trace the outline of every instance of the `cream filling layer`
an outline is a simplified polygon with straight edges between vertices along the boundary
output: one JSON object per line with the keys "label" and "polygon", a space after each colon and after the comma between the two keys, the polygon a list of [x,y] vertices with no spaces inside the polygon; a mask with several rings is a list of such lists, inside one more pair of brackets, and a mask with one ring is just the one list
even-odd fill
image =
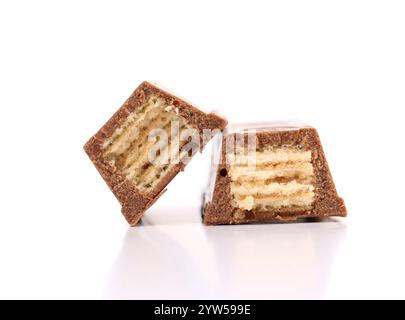
{"label": "cream filling layer", "polygon": [[233,180],[235,181],[239,179],[242,180],[266,180],[278,177],[300,177],[304,178],[313,175],[313,168],[311,163],[307,162],[294,162],[290,163],[279,163],[271,165],[257,166],[231,166],[230,173]]}
{"label": "cream filling layer", "polygon": [[313,192],[314,188],[312,185],[303,183],[298,183],[294,180],[287,183],[271,183],[267,184],[263,181],[257,182],[247,182],[239,184],[234,183],[232,189],[233,192],[239,196],[245,196],[252,195],[256,196],[269,195],[292,195],[298,193]]}

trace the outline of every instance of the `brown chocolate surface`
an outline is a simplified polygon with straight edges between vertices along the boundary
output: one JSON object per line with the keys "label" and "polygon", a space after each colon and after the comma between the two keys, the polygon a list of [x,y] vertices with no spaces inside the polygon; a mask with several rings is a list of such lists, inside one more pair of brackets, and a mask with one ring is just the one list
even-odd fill
{"label": "brown chocolate surface", "polygon": [[[271,124],[245,126],[248,130],[242,131],[243,126],[230,127],[225,130],[222,137],[217,138],[216,152],[220,153],[220,159],[218,165],[213,165],[213,174],[210,188],[204,196],[203,213],[204,223],[209,225],[222,224],[236,224],[254,222],[279,221],[292,221],[301,218],[337,216],[346,216],[346,208],[343,200],[338,195],[316,129],[305,125],[293,123],[269,123]],[[284,208],[268,210],[243,210],[235,205],[231,191],[230,165],[226,161],[226,137],[230,135],[241,135],[246,143],[249,130],[255,129],[256,145],[258,149],[268,146],[276,147],[284,145],[302,145],[305,151],[310,151],[314,177],[313,182],[315,198],[311,208],[289,210]]]}
{"label": "brown chocolate surface", "polygon": [[[133,225],[137,224],[147,209],[164,193],[166,185],[181,171],[184,170],[185,165],[181,162],[175,165],[151,191],[147,192],[141,192],[124,174],[108,161],[103,154],[103,143],[113,135],[116,130],[122,126],[130,114],[137,110],[147,99],[151,95],[164,99],[167,104],[175,108],[177,114],[185,120],[189,126],[196,129],[201,133],[205,129],[224,129],[227,123],[226,120],[213,113],[205,113],[190,104],[168,92],[148,82],[143,82],[119,109],[95,135],[91,137],[84,147],[84,149],[99,172],[107,184],[122,206],[122,212],[129,224]],[[201,144],[201,151],[205,145]]]}

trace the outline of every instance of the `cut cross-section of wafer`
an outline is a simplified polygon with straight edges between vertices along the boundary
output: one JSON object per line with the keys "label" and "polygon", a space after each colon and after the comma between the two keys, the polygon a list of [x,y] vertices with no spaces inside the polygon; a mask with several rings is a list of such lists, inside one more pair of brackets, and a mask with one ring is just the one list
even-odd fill
{"label": "cut cross-section of wafer", "polygon": [[278,122],[264,125],[238,126],[227,128],[222,136],[218,136],[214,145],[213,170],[209,189],[205,195],[203,212],[205,224],[233,224],[250,222],[279,220],[286,221],[309,217],[346,216],[346,209],[343,201],[337,194],[321,144],[317,131],[313,128],[302,124]]}
{"label": "cut cross-section of wafer", "polygon": [[134,225],[140,220],[146,209],[150,207],[165,190],[166,185],[182,170],[196,151],[202,151],[206,143],[219,131],[225,128],[227,121],[213,113],[206,114],[189,103],[148,82],[143,82],[134,92],[123,105],[99,131],[85,144],[84,149],[122,206],[122,212],[130,225]]}

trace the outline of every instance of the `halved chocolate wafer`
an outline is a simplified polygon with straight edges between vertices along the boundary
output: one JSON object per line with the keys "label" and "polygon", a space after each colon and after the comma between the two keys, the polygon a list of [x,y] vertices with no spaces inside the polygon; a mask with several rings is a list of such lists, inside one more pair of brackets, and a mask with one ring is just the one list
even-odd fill
{"label": "halved chocolate wafer", "polygon": [[165,190],[166,185],[183,169],[196,150],[201,152],[205,145],[216,132],[225,128],[227,121],[213,113],[205,113],[183,100],[148,82],[143,82],[134,92],[123,105],[99,131],[85,144],[84,149],[122,206],[122,212],[130,225],[134,225],[140,220],[144,213],[160,196]]}
{"label": "halved chocolate wafer", "polygon": [[316,129],[306,125],[286,122],[280,122],[261,125],[238,125],[226,129],[222,135],[217,137],[214,146],[213,170],[209,189],[205,194],[203,208],[203,219],[206,224],[235,224],[264,221],[289,221],[301,218],[337,216],[346,216],[346,209],[343,201],[338,195]]}

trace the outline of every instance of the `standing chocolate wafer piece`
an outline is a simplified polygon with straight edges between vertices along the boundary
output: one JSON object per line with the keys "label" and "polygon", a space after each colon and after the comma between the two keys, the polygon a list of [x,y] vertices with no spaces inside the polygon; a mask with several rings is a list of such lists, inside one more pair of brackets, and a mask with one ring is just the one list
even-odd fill
{"label": "standing chocolate wafer piece", "polygon": [[346,209],[343,200],[338,196],[316,129],[305,125],[283,122],[263,125],[239,126],[227,128],[222,135],[217,137],[214,146],[214,154],[211,179],[209,188],[204,197],[203,212],[204,224],[235,224],[264,221],[289,221],[301,218],[313,217],[346,216]]}
{"label": "standing chocolate wafer piece", "polygon": [[[179,98],[148,82],[143,82],[134,92],[123,105],[99,131],[85,144],[84,149],[122,206],[122,212],[130,225],[135,225],[140,220],[144,213],[160,196],[165,190],[166,185],[184,168],[189,158],[193,156],[195,150],[200,151],[217,130],[222,130],[227,124],[226,120],[212,113],[207,114]],[[192,139],[197,136],[198,141]]]}

